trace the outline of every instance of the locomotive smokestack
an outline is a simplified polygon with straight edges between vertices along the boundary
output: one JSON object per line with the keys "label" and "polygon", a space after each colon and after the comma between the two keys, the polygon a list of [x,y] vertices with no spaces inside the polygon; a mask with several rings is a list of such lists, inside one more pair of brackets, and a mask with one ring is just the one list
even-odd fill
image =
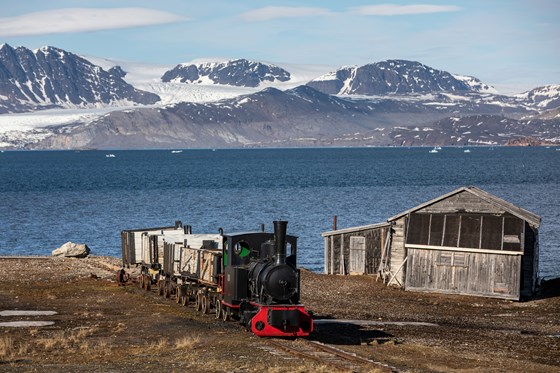
{"label": "locomotive smokestack", "polygon": [[288,221],[274,221],[275,249],[274,255],[276,264],[284,264],[286,260],[286,237],[287,227]]}

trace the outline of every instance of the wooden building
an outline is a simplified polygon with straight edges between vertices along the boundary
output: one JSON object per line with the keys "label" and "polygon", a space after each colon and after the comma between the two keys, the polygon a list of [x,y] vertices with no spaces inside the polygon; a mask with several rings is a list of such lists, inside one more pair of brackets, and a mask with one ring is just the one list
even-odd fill
{"label": "wooden building", "polygon": [[[380,252],[377,273],[389,284],[403,287],[407,290],[477,295],[518,300],[533,294],[537,281],[538,259],[538,229],[540,217],[475,187],[463,187],[403,212],[386,220],[390,227],[385,251],[376,247],[366,247],[366,251]],[[343,273],[333,255],[328,256],[327,251],[332,249],[332,245],[327,246],[327,237],[336,237],[333,231],[325,233],[325,259],[333,262],[325,265],[326,273]],[[340,263],[346,264],[344,258]]]}
{"label": "wooden building", "polygon": [[388,242],[390,223],[376,224],[332,231],[323,233],[324,243],[325,273],[330,274],[376,274],[381,263],[383,251],[388,249]]}

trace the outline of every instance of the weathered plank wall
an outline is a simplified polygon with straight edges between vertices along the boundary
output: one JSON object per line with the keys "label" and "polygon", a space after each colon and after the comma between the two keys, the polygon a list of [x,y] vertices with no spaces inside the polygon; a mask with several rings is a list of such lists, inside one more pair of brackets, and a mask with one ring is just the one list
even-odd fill
{"label": "weathered plank wall", "polygon": [[388,285],[404,286],[404,282],[406,269],[403,263],[406,257],[405,240],[407,217],[405,215],[393,222],[390,255],[390,271],[392,275],[389,281]]}
{"label": "weathered plank wall", "polygon": [[[352,267],[351,262],[351,241],[355,241],[354,246],[360,240],[355,238],[362,237],[365,241],[365,257],[363,258],[364,264],[365,274],[375,274],[380,264],[382,247],[389,234],[389,224],[382,225],[365,229],[359,229],[352,231],[342,229],[340,234],[335,231],[324,234],[324,240],[325,250],[324,254],[325,262],[325,273],[330,274],[349,274]],[[361,261],[353,255],[354,262],[357,264]]]}
{"label": "weathered plank wall", "polygon": [[522,255],[499,254],[453,251],[428,249],[408,248],[408,253],[405,290],[422,291],[434,291],[448,293],[479,295],[511,299],[520,299],[520,270]]}
{"label": "weathered plank wall", "polygon": [[459,193],[437,202],[420,210],[416,211],[422,213],[446,213],[469,212],[481,213],[498,214],[503,215],[505,211],[489,203],[470,193]]}

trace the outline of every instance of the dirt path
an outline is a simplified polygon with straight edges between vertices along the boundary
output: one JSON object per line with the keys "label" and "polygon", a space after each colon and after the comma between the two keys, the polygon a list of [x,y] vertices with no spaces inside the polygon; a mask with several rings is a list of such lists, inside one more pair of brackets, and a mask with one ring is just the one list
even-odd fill
{"label": "dirt path", "polygon": [[[55,258],[13,259],[0,258],[0,310],[57,311],[53,315],[0,316],[0,323],[16,321],[46,321],[54,323],[46,326],[18,327],[0,326],[0,371],[81,372],[125,372],[143,369],[156,369],[160,371],[257,372],[262,371],[283,372],[287,371],[326,372],[331,370],[315,362],[287,356],[271,348],[266,341],[252,335],[233,322],[224,323],[158,296],[155,291],[145,292],[134,283],[120,288],[113,279],[121,261],[115,258],[90,257],[85,259],[59,259]],[[406,371],[560,372],[560,297],[551,297],[522,303],[475,297],[445,296],[434,294],[412,293],[386,287],[367,276],[346,277],[321,275],[302,271],[303,301],[319,321],[311,338]],[[328,322],[332,319],[359,320],[355,322]]]}

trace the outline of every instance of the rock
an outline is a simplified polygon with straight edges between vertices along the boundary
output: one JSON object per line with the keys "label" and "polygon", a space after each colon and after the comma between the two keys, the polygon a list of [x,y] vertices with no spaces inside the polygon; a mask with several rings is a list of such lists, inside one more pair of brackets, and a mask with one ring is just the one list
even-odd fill
{"label": "rock", "polygon": [[60,256],[67,257],[84,258],[89,255],[90,251],[89,247],[85,244],[79,244],[68,242],[52,252],[52,256]]}

